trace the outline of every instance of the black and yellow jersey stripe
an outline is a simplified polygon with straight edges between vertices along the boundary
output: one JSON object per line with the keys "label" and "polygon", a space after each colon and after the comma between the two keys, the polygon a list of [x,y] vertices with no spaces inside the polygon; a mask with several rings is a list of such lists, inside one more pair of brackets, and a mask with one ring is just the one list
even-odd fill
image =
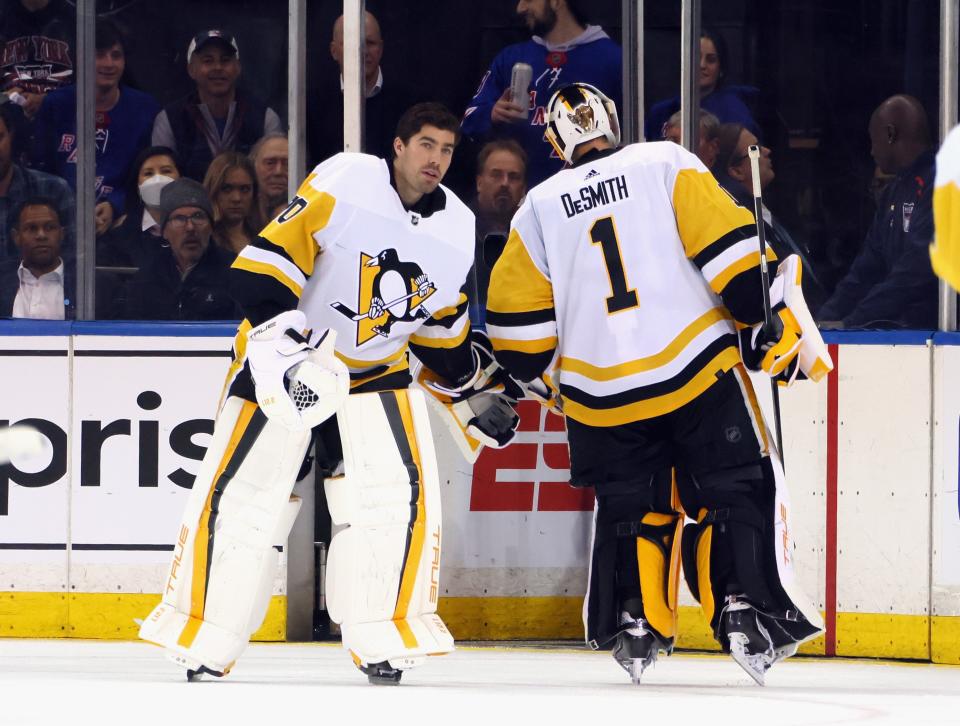
{"label": "black and yellow jersey stripe", "polygon": [[533,261],[518,231],[512,230],[502,254],[492,271],[488,291],[486,319],[487,331],[501,364],[522,380],[532,380],[544,372],[553,357],[558,341],[552,283]]}
{"label": "black and yellow jersey stripe", "polygon": [[[754,216],[751,212],[737,203],[730,194],[723,189],[711,173],[693,168],[685,168],[678,171],[673,191],[673,205],[677,221],[677,228],[686,254],[701,272],[715,294],[719,295],[735,320],[744,325],[755,324],[763,320],[759,243]],[[776,255],[768,244],[766,250],[771,280],[776,275]]]}

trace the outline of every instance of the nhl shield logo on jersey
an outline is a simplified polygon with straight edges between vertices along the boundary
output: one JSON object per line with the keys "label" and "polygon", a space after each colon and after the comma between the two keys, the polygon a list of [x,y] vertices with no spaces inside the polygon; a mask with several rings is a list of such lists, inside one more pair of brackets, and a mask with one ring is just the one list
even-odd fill
{"label": "nhl shield logo on jersey", "polygon": [[359,346],[379,336],[388,337],[392,326],[396,321],[407,322],[428,318],[431,314],[422,304],[436,292],[436,288],[417,263],[401,261],[395,249],[389,248],[374,256],[360,252],[358,309],[357,313],[340,301],[330,304],[334,309],[357,323],[356,345]]}

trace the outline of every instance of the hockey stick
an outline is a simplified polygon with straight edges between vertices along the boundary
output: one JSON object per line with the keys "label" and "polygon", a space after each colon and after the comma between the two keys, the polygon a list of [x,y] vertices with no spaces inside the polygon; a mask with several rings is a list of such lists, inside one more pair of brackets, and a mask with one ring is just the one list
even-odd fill
{"label": "hockey stick", "polygon": [[[760,267],[762,286],[762,295],[764,311],[764,331],[769,339],[775,329],[770,299],[770,286],[766,248],[765,233],[760,183],[759,166],[760,148],[756,145],[751,145],[748,149],[751,170],[754,199],[754,208],[760,252]],[[771,377],[771,389],[773,405],[776,442],[782,466],[784,461],[782,438],[779,392],[776,381]]]}
{"label": "hockey stick", "polygon": [[[335,302],[330,305],[339,312],[350,318],[355,322],[371,317],[370,310],[366,313],[360,314],[355,313],[342,303]],[[420,293],[416,291],[397,298],[383,304],[382,307],[385,310],[397,304],[411,299]],[[432,283],[429,283],[429,290],[435,289]]]}

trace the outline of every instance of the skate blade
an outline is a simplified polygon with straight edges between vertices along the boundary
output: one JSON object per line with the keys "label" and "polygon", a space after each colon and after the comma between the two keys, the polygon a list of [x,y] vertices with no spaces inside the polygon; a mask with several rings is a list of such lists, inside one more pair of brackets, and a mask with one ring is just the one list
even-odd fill
{"label": "skate blade", "polygon": [[641,678],[644,671],[657,660],[655,654],[653,657],[645,658],[638,658],[618,660],[619,665],[625,670],[630,677],[633,684],[638,686],[641,682]]}
{"label": "skate blade", "polygon": [[730,654],[734,661],[760,686],[765,686],[765,674],[773,661],[767,656],[762,654],[754,655],[747,653],[745,648],[746,636],[734,633],[730,635]]}

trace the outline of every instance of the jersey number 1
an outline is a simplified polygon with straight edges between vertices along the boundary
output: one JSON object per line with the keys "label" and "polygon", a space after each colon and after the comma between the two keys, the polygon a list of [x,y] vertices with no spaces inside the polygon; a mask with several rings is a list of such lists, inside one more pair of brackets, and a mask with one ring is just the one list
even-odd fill
{"label": "jersey number 1", "polygon": [[635,289],[629,289],[625,274],[618,238],[612,217],[608,216],[598,219],[590,229],[591,242],[600,245],[612,291],[612,295],[606,298],[606,302],[608,313],[615,313],[638,306],[638,298]]}

